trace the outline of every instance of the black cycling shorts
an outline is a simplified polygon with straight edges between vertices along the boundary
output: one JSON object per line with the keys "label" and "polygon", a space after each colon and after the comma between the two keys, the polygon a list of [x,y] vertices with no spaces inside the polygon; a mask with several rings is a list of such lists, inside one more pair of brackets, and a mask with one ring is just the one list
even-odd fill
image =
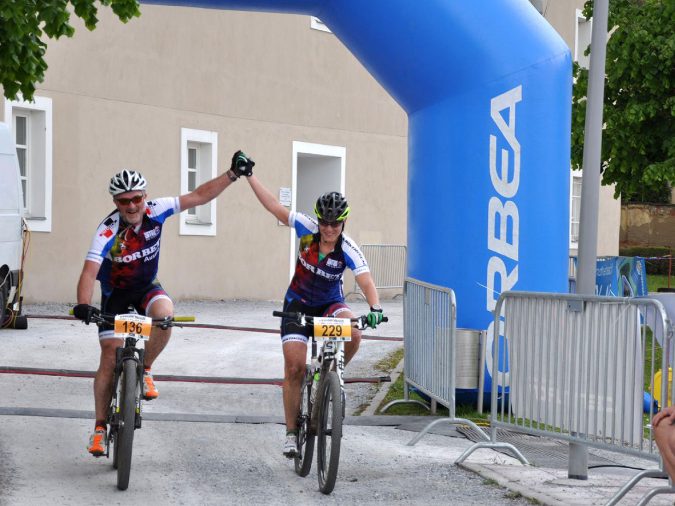
{"label": "black cycling shorts", "polygon": [[[128,313],[132,306],[140,315],[146,315],[147,310],[155,300],[163,298],[171,300],[159,282],[154,282],[149,285],[139,290],[135,290],[113,289],[111,293],[107,296],[103,295],[101,302],[101,311],[105,314],[114,315]],[[99,326],[99,339],[114,338],[113,323],[106,323]]]}
{"label": "black cycling shorts", "polygon": [[[293,300],[285,299],[283,309],[284,312],[299,312],[309,316],[333,316],[338,317],[341,312],[350,311],[349,306],[343,301],[337,301],[319,306],[310,306],[305,304],[298,300]],[[281,337],[282,343],[291,342],[291,341],[307,343],[311,335],[311,327],[299,325],[296,320],[286,318],[282,318],[281,325]]]}

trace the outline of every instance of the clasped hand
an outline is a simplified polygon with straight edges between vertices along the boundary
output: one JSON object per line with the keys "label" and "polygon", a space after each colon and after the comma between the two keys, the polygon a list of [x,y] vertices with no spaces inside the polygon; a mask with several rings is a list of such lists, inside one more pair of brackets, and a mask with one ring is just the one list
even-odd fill
{"label": "clasped hand", "polygon": [[244,176],[248,177],[252,175],[252,170],[255,164],[255,162],[251,159],[242,151],[238,150],[233,154],[230,170],[238,177]]}

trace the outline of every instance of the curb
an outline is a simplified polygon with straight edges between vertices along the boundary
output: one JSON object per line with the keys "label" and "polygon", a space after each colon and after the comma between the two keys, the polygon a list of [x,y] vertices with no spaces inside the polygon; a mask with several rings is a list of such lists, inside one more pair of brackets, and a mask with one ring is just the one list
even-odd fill
{"label": "curb", "polygon": [[371,401],[366,409],[362,412],[360,416],[374,416],[380,405],[386,396],[390,388],[397,380],[400,375],[403,371],[403,365],[404,361],[403,358],[390,373],[391,381],[387,384],[383,384]]}
{"label": "curb", "polygon": [[467,470],[487,480],[491,480],[495,482],[503,488],[519,494],[523,497],[530,500],[535,501],[539,504],[547,506],[565,506],[570,503],[563,502],[554,497],[535,489],[528,485],[515,482],[499,473],[492,470],[482,465],[463,462],[457,466]]}

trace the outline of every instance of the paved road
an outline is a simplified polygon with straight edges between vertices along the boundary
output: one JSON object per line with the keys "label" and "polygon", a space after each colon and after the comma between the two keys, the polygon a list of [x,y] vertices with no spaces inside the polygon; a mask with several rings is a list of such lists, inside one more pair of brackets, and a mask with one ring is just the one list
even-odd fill
{"label": "paved road", "polygon": [[[0,373],[0,505],[128,504],[131,500],[145,505],[204,504],[427,504],[527,504],[526,500],[488,483],[483,478],[453,465],[454,460],[471,442],[439,435],[427,435],[414,448],[405,445],[415,433],[387,425],[364,426],[355,416],[346,427],[337,486],[331,496],[323,496],[318,490],[315,472],[303,479],[293,474],[292,463],[280,455],[284,429],[281,423],[281,389],[273,385],[228,385],[158,382],[161,398],[145,405],[144,427],[136,433],[131,482],[127,492],[117,491],[110,460],[88,457],[85,446],[92,423],[92,379]],[[278,337],[273,334],[189,329],[176,329],[169,347],[156,363],[155,374],[271,378],[281,377],[282,365]],[[1,366],[94,370],[99,352],[94,329],[69,320],[29,319],[29,330],[0,330],[2,346]],[[176,313],[196,315],[199,322],[271,328],[278,326],[270,311],[279,304],[239,302],[179,303]],[[388,341],[365,341],[347,376],[379,375],[372,365],[402,344]],[[371,385],[348,385],[349,413],[370,400],[376,391]],[[393,323],[376,331],[379,335],[401,336],[401,302],[384,303]],[[27,306],[27,314],[65,314],[64,306]],[[490,463],[510,460],[506,457],[486,450],[472,461]],[[365,305],[356,303],[357,310],[365,310]]]}

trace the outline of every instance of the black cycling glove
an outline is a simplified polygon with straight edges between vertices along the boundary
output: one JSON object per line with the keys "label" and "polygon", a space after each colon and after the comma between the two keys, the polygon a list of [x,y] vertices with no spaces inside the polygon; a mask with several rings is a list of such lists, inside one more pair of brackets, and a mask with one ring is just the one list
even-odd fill
{"label": "black cycling glove", "polygon": [[255,162],[251,159],[243,152],[239,150],[233,154],[230,170],[238,177],[244,176],[248,177],[252,175],[252,170],[255,164]]}
{"label": "black cycling glove", "polygon": [[73,313],[75,317],[81,320],[88,325],[91,321],[92,316],[100,314],[100,310],[93,306],[86,304],[77,304],[73,309]]}

